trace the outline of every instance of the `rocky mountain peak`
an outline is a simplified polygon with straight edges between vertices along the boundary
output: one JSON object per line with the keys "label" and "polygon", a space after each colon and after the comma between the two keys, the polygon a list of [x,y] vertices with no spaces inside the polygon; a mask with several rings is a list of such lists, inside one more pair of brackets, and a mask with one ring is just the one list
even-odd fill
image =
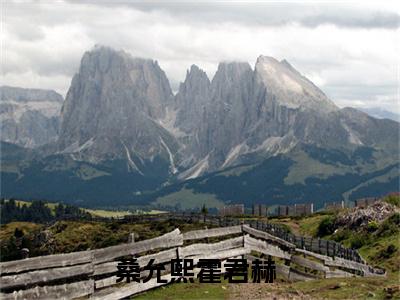
{"label": "rocky mountain peak", "polygon": [[173,96],[167,77],[156,61],[140,58],[135,58],[123,51],[117,51],[107,47],[98,46],[84,54],[79,71],[73,78],[72,82],[62,109],[62,120],[59,141],[59,150],[63,152],[86,152],[89,158],[101,159],[106,155],[112,154],[111,157],[129,156],[129,160],[136,155],[144,157],[150,157],[159,153],[161,148],[165,151],[161,142],[160,134],[164,135],[165,143],[172,138],[166,138],[167,134],[155,121],[164,117],[167,105],[172,102]]}
{"label": "rocky mountain peak", "polygon": [[[248,94],[251,87],[251,83],[253,78],[253,72],[250,66],[247,62],[223,62],[219,64],[219,65],[216,73],[212,81],[212,95],[213,101],[223,101],[231,103],[241,98],[243,94]],[[239,100],[242,101],[243,99]]]}
{"label": "rocky mountain peak", "polygon": [[133,57],[129,54],[121,50],[118,51],[108,47],[100,46],[96,46],[93,50],[85,53],[81,61],[80,69],[78,74],[80,78],[84,78],[94,80],[99,85],[108,87],[114,84],[123,86],[130,89],[132,93],[132,97],[137,99],[137,105],[149,114],[153,118],[159,118],[164,116],[165,112],[165,108],[172,100],[172,91],[165,73],[160,67],[157,61],[141,58]]}
{"label": "rocky mountain peak", "polygon": [[179,92],[184,94],[185,90],[190,90],[193,92],[203,93],[204,92],[209,88],[210,82],[210,81],[206,73],[196,65],[192,65],[190,69],[188,70],[187,71],[185,80],[180,86]]}
{"label": "rocky mountain peak", "polygon": [[272,57],[266,56],[259,56],[255,66],[255,71],[257,80],[266,87],[268,93],[272,94],[279,103],[290,108],[297,108],[301,107],[321,111],[330,111],[338,109],[332,101],[316,86],[312,82],[302,75],[285,60],[279,61]]}
{"label": "rocky mountain peak", "polygon": [[210,80],[205,72],[195,65],[191,65],[191,69],[187,71],[186,77],[184,82],[180,84],[179,90],[175,98],[175,109],[177,113],[175,122],[175,126],[180,128],[181,131],[187,133],[191,133],[198,125],[202,120],[201,119],[205,107],[210,101]]}
{"label": "rocky mountain peak", "polygon": [[188,69],[186,73],[186,77],[185,81],[189,78],[191,78],[200,75],[208,78],[204,70],[203,70],[199,67],[197,65],[193,64],[194,65],[191,65],[190,69]]}
{"label": "rocky mountain peak", "polygon": [[224,82],[228,83],[238,81],[244,76],[251,73],[252,71],[251,66],[246,62],[221,62],[218,66],[218,67],[217,71],[212,81],[214,84],[218,82]]}

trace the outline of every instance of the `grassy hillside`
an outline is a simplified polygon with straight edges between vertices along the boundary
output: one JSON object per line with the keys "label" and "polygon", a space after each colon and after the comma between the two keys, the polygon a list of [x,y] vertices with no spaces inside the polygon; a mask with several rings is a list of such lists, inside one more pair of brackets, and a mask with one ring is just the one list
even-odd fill
{"label": "grassy hillside", "polygon": [[138,241],[156,237],[178,228],[183,232],[198,229],[204,229],[204,224],[197,223],[191,224],[187,224],[180,221],[151,222],[136,224],[121,224],[117,222],[89,222],[67,221],[59,221],[54,224],[49,226],[26,222],[14,222],[1,226],[0,233],[1,261],[19,259],[19,252],[16,247],[18,243],[21,243],[20,248],[27,247],[30,251],[30,257],[35,256],[60,253],[65,253],[90,249],[96,249],[128,242],[129,233],[135,233],[135,240]]}
{"label": "grassy hillside", "polygon": [[[311,216],[294,218],[273,218],[268,221],[284,225],[294,233],[316,237],[322,237],[342,242],[347,246],[357,248],[369,264],[382,267],[387,270],[387,278],[381,278],[377,277],[339,278],[290,283],[278,278],[277,282],[273,284],[230,284],[225,281],[219,284],[187,284],[183,283],[173,284],[147,292],[132,298],[141,300],[160,299],[166,300],[179,299],[305,299],[396,299],[400,299],[400,229],[399,214],[395,212],[380,222],[371,222],[366,226],[350,229],[345,226],[335,226],[335,220],[341,215],[349,212],[345,210],[340,212],[319,213]],[[399,206],[399,198],[396,199],[384,199],[395,206]],[[327,227],[332,225],[328,234],[324,234]]]}
{"label": "grassy hillside", "polygon": [[[382,267],[387,270],[387,278],[372,277],[368,278],[337,278],[311,281],[307,282],[287,282],[280,278],[273,284],[230,284],[223,280],[221,284],[201,284],[197,282],[193,284],[173,284],[146,292],[134,298],[139,299],[250,299],[317,299],[400,299],[399,283],[400,273],[400,216],[398,212],[399,198],[388,198],[384,200],[388,202],[395,212],[378,221],[370,221],[364,225],[353,228],[348,224],[340,224],[340,219],[350,214],[354,210],[346,210],[337,212],[321,213],[306,217],[292,218],[274,218],[269,221],[285,225],[294,233],[335,240],[340,242],[350,247],[357,248],[369,264]],[[136,233],[135,240],[142,240],[154,237],[170,231],[177,227],[184,231],[203,228],[203,224],[188,224],[177,221],[156,222],[136,224],[119,224],[115,222],[102,223],[98,222],[81,222],[61,221],[49,226],[23,222],[13,222],[1,227],[0,240],[2,260],[17,259],[11,255],[6,256],[16,249],[16,230],[23,233],[21,238],[22,244],[31,250],[31,256],[99,248],[126,242],[130,233]]]}

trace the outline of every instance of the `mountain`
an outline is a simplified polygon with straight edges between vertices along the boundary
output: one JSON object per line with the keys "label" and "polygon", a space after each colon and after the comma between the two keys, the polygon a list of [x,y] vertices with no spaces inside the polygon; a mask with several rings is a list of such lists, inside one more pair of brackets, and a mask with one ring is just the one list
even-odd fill
{"label": "mountain", "polygon": [[263,83],[266,88],[268,93],[272,95],[278,102],[280,104],[289,108],[297,108],[302,107],[326,112],[338,109],[333,102],[317,87],[313,83],[303,76],[289,64],[286,60],[278,61],[272,57],[264,56],[260,56],[257,60],[255,68],[255,74],[259,82]]}
{"label": "mountain", "polygon": [[391,112],[378,107],[373,107],[369,108],[360,108],[360,110],[376,118],[383,119],[390,119],[395,121],[400,122],[400,115],[397,113]]}
{"label": "mountain", "polygon": [[[71,154],[74,159],[96,163],[121,159],[125,161],[128,170],[144,175],[149,166],[158,163],[158,159],[167,161],[165,173],[168,173],[169,164],[173,153],[177,151],[177,142],[174,136],[159,124],[159,120],[165,117],[167,105],[172,101],[172,93],[168,80],[156,61],[132,57],[123,51],[118,51],[105,47],[97,47],[92,51],[85,53],[82,59],[79,72],[74,76],[61,112],[61,126],[59,138],[57,142],[58,153]],[[170,172],[175,172],[172,160]]]}
{"label": "mountain", "polygon": [[[180,174],[180,178],[193,178],[208,172],[214,172],[226,167],[261,161],[271,156],[289,152],[301,144],[320,146],[324,148],[352,151],[357,147],[378,144],[382,147],[390,147],[390,155],[395,160],[397,133],[397,125],[391,122],[377,121],[360,112],[350,109],[340,109],[318,88],[298,72],[286,61],[280,62],[270,57],[260,56],[253,71],[248,63],[221,63],[210,85],[207,84],[207,78],[193,82],[192,72],[201,73],[192,68],[177,95],[176,99],[187,99],[185,103],[196,102],[191,105],[182,105],[178,115],[190,116],[192,127],[178,117],[175,126],[181,131],[186,132],[185,139],[190,138],[188,156],[194,160],[193,166]],[[388,131],[388,135],[379,135],[383,131]],[[204,91],[200,99],[198,90]],[[368,128],[370,137],[364,132]],[[183,108],[190,107],[188,112]],[[202,79],[206,76],[203,72]]]}
{"label": "mountain", "polygon": [[59,114],[63,101],[63,97],[59,94],[51,90],[27,89],[5,86],[0,87],[0,109],[1,131],[1,140],[22,146],[32,148],[40,146],[56,140],[59,128]]}
{"label": "mountain", "polygon": [[[318,208],[326,201],[350,200],[357,196],[377,196],[398,188],[399,174],[399,123],[389,120],[379,120],[353,108],[340,109],[316,86],[287,62],[264,56],[258,58],[254,69],[246,62],[221,62],[212,80],[196,65],[191,66],[176,95],[172,94],[167,77],[156,61],[133,57],[125,52],[99,46],[84,54],[79,70],[73,78],[61,111],[61,124],[58,140],[31,151],[9,145],[3,146],[2,166],[8,166],[2,173],[2,191],[4,195],[25,197],[44,197],[48,199],[61,200],[85,206],[130,205],[148,205],[165,208],[197,208],[205,203],[212,208],[227,203],[244,203],[248,206],[257,201],[269,204],[303,202],[314,202]],[[17,161],[8,151],[20,154]]]}

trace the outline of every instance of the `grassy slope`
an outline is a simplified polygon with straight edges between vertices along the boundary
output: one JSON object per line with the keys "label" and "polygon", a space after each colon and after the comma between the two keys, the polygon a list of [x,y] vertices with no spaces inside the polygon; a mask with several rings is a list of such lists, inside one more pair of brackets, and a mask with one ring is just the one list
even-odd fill
{"label": "grassy slope", "polygon": [[286,218],[270,218],[268,222],[284,225],[289,227],[294,234],[298,235],[311,236],[315,236],[317,231],[318,226],[321,220],[325,218],[327,214],[323,213],[315,214],[311,216],[303,218],[294,218],[290,217]]}
{"label": "grassy slope", "polygon": [[26,234],[28,234],[43,227],[43,225],[33,223],[29,222],[14,222],[1,226],[0,235],[0,241],[3,241],[10,238],[14,233],[15,229],[17,228],[21,230]]}
{"label": "grassy slope", "polygon": [[[296,282],[292,283],[284,282],[280,282],[276,284],[262,284],[230,285],[225,282],[221,284],[196,284],[190,285],[182,283],[169,285],[163,288],[153,290],[133,298],[142,300],[150,299],[242,299],[240,300],[259,298],[263,297],[297,299],[294,297],[299,297],[304,296],[308,299],[391,299],[386,297],[392,295],[393,299],[400,299],[400,292],[399,288],[400,276],[399,270],[400,266],[400,249],[389,258],[379,258],[382,250],[386,249],[389,244],[396,244],[400,246],[400,232],[390,236],[377,237],[372,243],[368,243],[360,248],[359,250],[362,255],[370,264],[385,267],[388,272],[387,278],[336,278],[303,282]],[[333,213],[327,214],[320,213],[312,216],[301,218],[292,218],[270,219],[271,222],[283,224],[290,227],[293,233],[311,236],[316,236],[320,222],[325,218],[333,215]],[[353,234],[347,237],[343,242],[348,245],[350,240],[358,233],[353,231]],[[394,290],[393,294],[390,290]]]}
{"label": "grassy slope", "polygon": [[[0,243],[2,254],[5,255],[16,228],[22,229],[27,246],[30,250],[31,257],[41,255],[72,252],[90,249],[102,248],[127,242],[130,233],[135,233],[135,241],[153,238],[178,228],[183,232],[198,229],[203,229],[205,225],[200,223],[188,224],[178,221],[169,221],[134,224],[120,224],[116,222],[105,223],[101,222],[96,222],[60,221],[49,227],[27,222],[13,222],[1,226],[0,233]],[[35,243],[39,233],[45,230],[50,233],[50,238],[44,242]]]}

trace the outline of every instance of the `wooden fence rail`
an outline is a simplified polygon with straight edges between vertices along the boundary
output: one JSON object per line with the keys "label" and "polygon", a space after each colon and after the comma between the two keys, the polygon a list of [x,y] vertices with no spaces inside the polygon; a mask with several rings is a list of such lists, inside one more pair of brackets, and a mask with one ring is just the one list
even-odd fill
{"label": "wooden fence rail", "polygon": [[[199,230],[183,233],[178,229],[156,238],[99,249],[65,254],[50,255],[9,262],[0,263],[1,273],[0,282],[1,290],[0,299],[71,299],[83,297],[94,299],[119,299],[142,292],[161,285],[154,278],[146,283],[117,284],[117,259],[129,255],[136,256],[141,267],[145,266],[153,258],[156,264],[162,264],[166,266],[163,278],[170,279],[168,264],[172,258],[192,258],[196,266],[199,259],[218,259],[222,261],[235,257],[243,257],[252,258],[251,253],[255,252],[261,255],[270,255],[285,262],[285,264],[278,264],[276,268],[278,274],[289,280],[309,280],[320,278],[356,276],[378,276],[385,275],[384,271],[372,267],[362,262],[357,262],[340,257],[330,256],[308,250],[306,245],[309,241],[308,249],[326,249],[327,254],[335,250],[327,243],[314,240],[308,241],[302,238],[287,236],[277,236],[268,231],[268,225],[259,223],[237,224],[232,220],[226,223],[218,219],[218,224],[231,226]],[[211,237],[221,239],[225,236],[230,237],[214,243],[207,243],[201,242]],[[185,241],[201,240],[200,243],[185,245]],[[299,243],[304,247],[298,248]]]}

